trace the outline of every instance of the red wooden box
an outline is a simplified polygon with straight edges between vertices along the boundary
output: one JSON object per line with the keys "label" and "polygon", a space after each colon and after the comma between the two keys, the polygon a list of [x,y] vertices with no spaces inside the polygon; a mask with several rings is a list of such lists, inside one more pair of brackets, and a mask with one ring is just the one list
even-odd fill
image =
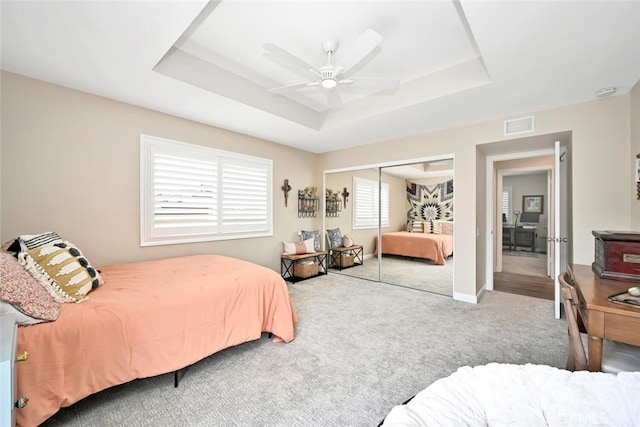
{"label": "red wooden box", "polygon": [[640,282],[640,232],[624,231],[591,231],[595,238],[595,260],[592,265],[593,269],[601,278],[636,282]]}

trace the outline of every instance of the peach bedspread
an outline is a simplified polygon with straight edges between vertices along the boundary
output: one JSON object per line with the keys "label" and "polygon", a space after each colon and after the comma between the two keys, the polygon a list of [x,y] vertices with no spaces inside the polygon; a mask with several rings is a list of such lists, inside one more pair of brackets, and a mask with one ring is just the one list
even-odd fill
{"label": "peach bedspread", "polygon": [[[437,265],[445,265],[447,257],[453,254],[453,235],[447,234],[413,233],[412,232],[401,231],[397,232],[382,233],[382,254],[405,256],[432,260]],[[376,239],[376,249],[377,247],[377,237]]]}
{"label": "peach bedspread", "polygon": [[216,255],[192,256],[118,265],[101,268],[105,284],[89,294],[89,299],[77,304],[64,304],[57,321],[18,328],[18,352],[29,351],[29,360],[16,364],[18,395],[29,397],[28,406],[15,412],[19,426],[36,426],[64,407],[68,406],[91,394],[132,380],[171,372],[185,367],[223,349],[260,338],[262,332],[273,332],[275,341],[291,342],[294,338],[294,325],[297,319],[285,282],[275,271],[243,260]]}

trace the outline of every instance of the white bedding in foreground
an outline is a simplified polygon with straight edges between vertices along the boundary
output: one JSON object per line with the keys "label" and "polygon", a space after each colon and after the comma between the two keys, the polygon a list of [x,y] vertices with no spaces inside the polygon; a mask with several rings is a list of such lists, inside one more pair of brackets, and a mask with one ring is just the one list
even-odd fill
{"label": "white bedding in foreground", "polygon": [[628,372],[617,374],[595,373],[584,371],[572,372],[543,365],[517,365],[493,363],[475,367],[462,367],[450,376],[439,380],[420,392],[407,404],[394,407],[385,419],[383,426],[562,426],[640,426],[640,372]]}

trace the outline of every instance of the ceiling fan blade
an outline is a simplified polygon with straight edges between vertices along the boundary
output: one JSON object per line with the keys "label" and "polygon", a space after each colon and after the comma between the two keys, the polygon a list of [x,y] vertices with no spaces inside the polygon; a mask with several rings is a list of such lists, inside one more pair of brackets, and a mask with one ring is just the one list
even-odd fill
{"label": "ceiling fan blade", "polygon": [[289,92],[308,87],[312,87],[317,86],[321,83],[315,82],[309,82],[307,83],[301,83],[284,86],[270,89],[267,91],[270,93],[274,93],[276,94],[284,92]]}
{"label": "ceiling fan blade", "polygon": [[326,92],[326,94],[328,105],[330,109],[337,109],[341,108],[342,104],[342,101],[339,93],[337,90],[334,90]]}
{"label": "ceiling fan blade", "polygon": [[399,87],[400,81],[392,79],[385,78],[367,77],[355,77],[352,79],[344,79],[339,81],[339,85],[347,85],[351,87],[374,89],[383,90],[391,90],[395,89]]}
{"label": "ceiling fan blade", "polygon": [[[305,77],[311,77],[315,78],[320,77],[319,71],[314,67],[301,59],[281,48],[271,43],[266,43],[262,47],[270,53],[264,55],[266,57],[279,65],[296,72],[304,72]],[[297,68],[293,69],[292,70],[291,65]]]}
{"label": "ceiling fan blade", "polygon": [[378,47],[382,40],[382,36],[372,29],[367,29],[356,41],[354,44],[347,48],[345,53],[340,62],[344,69],[343,74],[347,74],[357,66],[374,51],[376,47]]}

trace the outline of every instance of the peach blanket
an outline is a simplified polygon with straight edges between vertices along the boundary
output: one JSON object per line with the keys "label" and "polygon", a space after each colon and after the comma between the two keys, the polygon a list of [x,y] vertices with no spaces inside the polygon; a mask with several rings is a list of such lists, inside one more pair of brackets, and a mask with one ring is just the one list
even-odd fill
{"label": "peach blanket", "polygon": [[[412,232],[401,231],[397,232],[382,233],[382,254],[405,256],[419,258],[429,259],[438,265],[445,265],[447,257],[453,254],[453,235],[446,234],[414,233]],[[377,247],[377,237],[376,239],[376,249]]]}
{"label": "peach blanket", "polygon": [[223,349],[260,338],[262,332],[273,332],[275,341],[291,342],[294,338],[294,328],[297,318],[284,280],[273,270],[242,260],[216,255],[192,256],[118,265],[100,268],[106,284],[88,294],[90,299],[78,304],[64,304],[57,321],[18,328],[18,352],[29,351],[28,361],[16,363],[18,396],[28,396],[28,406],[16,411],[17,424],[21,426],[36,426],[64,407],[68,406],[91,394],[132,380],[171,372],[185,367]]}

